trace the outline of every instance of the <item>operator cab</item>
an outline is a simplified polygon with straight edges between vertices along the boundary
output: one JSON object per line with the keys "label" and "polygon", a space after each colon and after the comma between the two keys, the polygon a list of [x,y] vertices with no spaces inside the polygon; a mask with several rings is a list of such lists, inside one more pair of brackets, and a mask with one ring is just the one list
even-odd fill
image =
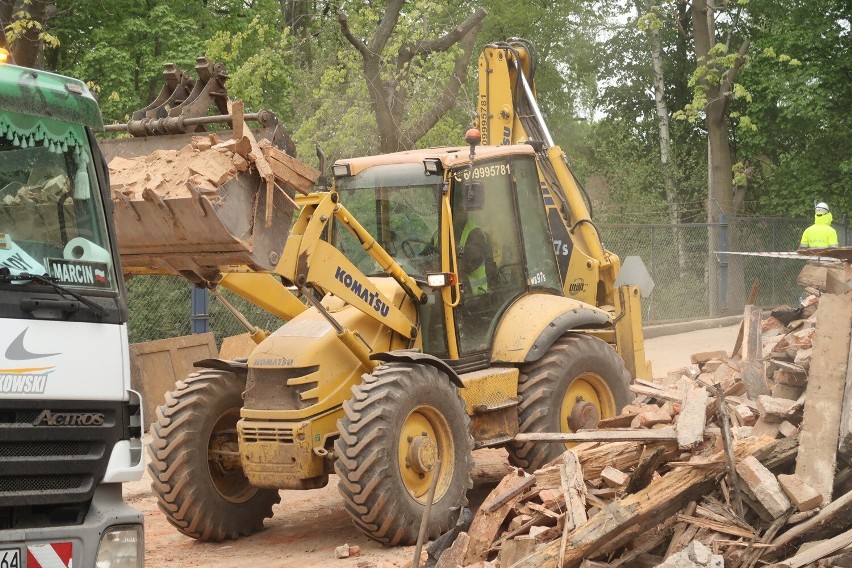
{"label": "operator cab", "polygon": [[[471,165],[468,148],[441,148],[339,161],[335,166],[336,188],[344,205],[408,273],[431,292],[420,310],[423,351],[449,361],[460,373],[488,365],[494,332],[506,308],[517,298],[528,293],[561,293],[561,284],[546,217],[533,150],[527,145],[480,148]],[[336,230],[332,242],[367,275],[384,276],[382,270],[348,231]],[[434,288],[426,287],[428,275],[446,272],[456,284]]]}
{"label": "operator cab", "polygon": [[[100,116],[94,102],[75,81],[42,72],[37,79],[39,92],[48,97],[61,90],[65,107],[59,107],[49,116],[40,116],[39,96],[29,93],[35,86],[14,82],[18,89],[5,99],[0,120],[0,299],[0,316],[30,319],[63,319],[81,321],[118,322],[126,318],[126,306],[119,298],[120,277],[115,268],[114,246],[109,237],[107,212],[108,200],[105,169],[88,125],[100,127]],[[18,68],[2,66],[0,72],[14,77]],[[82,95],[71,99],[65,91],[78,87]]]}

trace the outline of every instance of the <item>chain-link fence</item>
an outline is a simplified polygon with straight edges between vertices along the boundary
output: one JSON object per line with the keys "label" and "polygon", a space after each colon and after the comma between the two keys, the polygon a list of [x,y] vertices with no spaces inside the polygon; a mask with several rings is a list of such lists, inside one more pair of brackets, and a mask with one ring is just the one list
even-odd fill
{"label": "chain-link fence", "polygon": [[[718,224],[603,224],[599,226],[605,246],[624,260],[627,256],[640,256],[656,284],[649,298],[643,300],[643,321],[648,322],[740,314],[754,280],[760,282],[759,306],[770,307],[797,302],[803,290],[795,282],[805,260],[735,255],[728,252],[774,252],[795,251],[798,247],[802,233],[813,220],[766,217],[735,217]],[[852,242],[852,228],[846,223],[834,223],[841,246]]]}
{"label": "chain-link fence", "polygon": [[[624,260],[627,256],[640,256],[655,282],[652,294],[643,301],[643,319],[645,323],[741,313],[752,283],[757,279],[761,285],[758,303],[765,308],[797,302],[802,292],[795,279],[806,261],[725,254],[724,251],[744,252],[793,251],[797,249],[802,232],[813,221],[805,219],[738,217],[719,224],[603,224],[599,227],[605,246]],[[237,319],[217,301],[211,301],[207,309],[193,309],[192,287],[180,276],[136,276],[128,282],[130,313],[129,334],[132,343],[189,334],[207,320],[218,344],[225,338],[245,331]],[[284,322],[261,309],[224,290],[222,294],[255,325],[273,331]],[[841,245],[852,243],[852,227],[847,223],[834,223]],[[708,252],[708,242],[719,243],[719,253]]]}
{"label": "chain-link fence", "polygon": [[[131,343],[188,335],[200,327],[207,327],[213,332],[219,347],[224,338],[247,331],[233,314],[220,303],[214,300],[209,302],[207,310],[199,309],[193,310],[193,287],[184,278],[177,276],[136,276],[128,281],[129,309],[129,337]],[[221,290],[223,296],[232,304],[255,326],[271,331],[281,326],[284,322],[260,308],[226,290]],[[206,326],[198,323],[206,321]]]}

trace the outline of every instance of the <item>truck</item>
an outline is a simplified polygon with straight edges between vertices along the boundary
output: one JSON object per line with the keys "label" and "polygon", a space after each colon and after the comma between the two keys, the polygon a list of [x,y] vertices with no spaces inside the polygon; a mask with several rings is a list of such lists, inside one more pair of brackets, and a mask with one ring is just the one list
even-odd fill
{"label": "truck", "polygon": [[128,309],[113,220],[108,170],[92,134],[103,126],[99,108],[85,82],[35,69],[18,67],[6,61],[7,52],[0,48],[0,461],[0,567],[11,568],[91,566],[118,568],[143,567],[143,516],[122,499],[122,483],[140,479],[144,471],[140,397],[131,389],[127,329]]}
{"label": "truck", "polygon": [[[122,182],[113,187],[122,265],[129,274],[178,274],[216,294],[224,287],[287,321],[269,335],[248,326],[258,344],[245,359],[198,361],[199,371],[178,382],[158,409],[150,431],[148,468],[160,510],[179,532],[203,541],[219,541],[260,531],[282,489],[308,490],[325,486],[334,473],[346,508],[358,530],[387,545],[415,543],[423,519],[425,537],[433,538],[456,524],[471,486],[472,449],[506,447],[512,464],[531,471],[559,456],[566,446],[515,440],[519,433],[566,432],[595,428],[602,419],[614,417],[632,398],[628,386],[634,377],[651,377],[643,346],[639,289],[620,278],[620,258],[605,249],[562,150],[553,143],[534,98],[534,53],[525,41],[488,44],[480,58],[479,116],[462,146],[423,149],[334,161],[330,185],[295,193],[284,165],[300,170],[299,162],[260,147],[240,123],[241,107],[226,118],[235,126],[232,140],[203,139],[161,158],[175,164],[202,162],[170,187],[155,158],[120,164]],[[173,136],[180,124],[194,126],[208,119],[183,116],[198,88],[182,90],[173,79],[154,104],[136,113],[126,130],[150,135],[137,141],[153,149],[158,129]],[[240,174],[226,165],[204,175],[203,164],[221,161],[218,151],[240,167]]]}

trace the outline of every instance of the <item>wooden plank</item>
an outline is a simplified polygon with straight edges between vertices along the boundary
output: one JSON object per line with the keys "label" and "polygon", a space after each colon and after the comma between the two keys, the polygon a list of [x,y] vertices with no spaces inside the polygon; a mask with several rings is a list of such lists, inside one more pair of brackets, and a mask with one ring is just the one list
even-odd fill
{"label": "wooden plank", "polygon": [[769,565],[767,568],[801,568],[833,553],[847,546],[852,545],[852,530],[849,530],[832,538],[814,546],[801,553],[779,563]]}
{"label": "wooden plank", "polygon": [[847,358],[846,377],[846,382],[843,409],[841,415],[841,420],[839,436],[839,444],[838,448],[844,455],[852,455],[852,342],[850,342],[850,350]]}
{"label": "wooden plank", "polygon": [[804,408],[795,473],[823,496],[823,504],[827,504],[831,499],[839,436],[839,427],[847,376],[846,368],[852,335],[852,292],[843,295],[825,294],[821,297],[819,307],[816,313],[817,323],[813,344],[813,354],[810,367],[808,393]]}
{"label": "wooden plank", "polygon": [[621,429],[599,430],[582,430],[572,433],[520,433],[515,436],[515,441],[524,442],[558,442],[562,443],[573,442],[588,442],[592,441],[607,442],[633,441],[644,442],[667,441],[678,441],[677,433],[674,428],[664,428],[652,430]]}
{"label": "wooden plank", "polygon": [[677,521],[688,523],[701,528],[705,528],[722,533],[745,538],[753,538],[756,536],[753,530],[744,529],[744,528],[714,520],[682,514],[676,516]]}
{"label": "wooden plank", "polygon": [[560,544],[560,566],[564,557],[567,542],[567,535],[573,530],[587,521],[586,502],[586,488],[582,468],[576,455],[570,451],[563,453],[563,462],[560,468],[561,484],[566,506],[566,512]]}
{"label": "wooden plank", "polygon": [[531,476],[524,476],[512,475],[517,479],[506,492],[496,495],[492,493],[480,508],[484,508],[488,512],[493,512],[507,503],[512,500],[517,501],[516,497],[518,497],[524,492],[535,484],[535,477]]}
{"label": "wooden plank", "polygon": [[800,538],[804,538],[820,530],[832,522],[836,519],[848,519],[852,513],[852,491],[850,491],[828,505],[817,514],[811,518],[795,526],[771,542],[774,547],[780,547]]}
{"label": "wooden plank", "polygon": [[[520,500],[522,494],[512,491],[520,485],[525,485],[528,479],[535,479],[513,474],[505,477],[491,492],[475,515],[468,531],[470,541],[463,565],[473,564],[478,561],[486,559],[486,555],[499,531],[502,524],[514,505]],[[494,510],[488,511],[489,504],[502,500],[503,495],[513,493],[515,494]]]}
{"label": "wooden plank", "polygon": [[645,448],[650,451],[658,447],[663,447],[665,451],[662,461],[663,463],[677,458],[680,454],[675,440],[663,442],[658,442],[646,445],[638,442],[613,442],[582,450],[573,449],[577,455],[583,468],[585,479],[592,479],[599,477],[601,472],[606,466],[610,465],[624,471],[636,466],[640,459]]}
{"label": "wooden plank", "polygon": [[445,550],[438,558],[435,568],[455,568],[463,563],[470,541],[469,535],[465,532],[460,532],[451,546]]}
{"label": "wooden plank", "polygon": [[[567,538],[567,548],[562,566],[573,568],[604,543],[615,540],[637,526],[640,530],[653,526],[682,508],[691,501],[716,487],[716,476],[726,470],[724,453],[717,453],[712,458],[716,465],[712,470],[687,468],[675,470],[650,484],[646,489],[605,506],[602,510],[569,534]],[[552,542],[541,546],[533,553],[516,564],[516,568],[551,568],[558,565],[560,542]],[[741,458],[771,449],[774,441],[766,437],[750,437],[738,441],[736,445],[737,458]]]}
{"label": "wooden plank", "polygon": [[769,395],[769,390],[765,380],[762,359],[761,322],[762,313],[759,307],[752,305],[747,305],[744,314],[744,327],[743,352],[741,372],[750,397],[754,399],[760,395]]}
{"label": "wooden plank", "polygon": [[[501,566],[510,567],[519,560],[533,552],[537,544],[536,539],[530,536],[520,536],[516,538],[510,539],[503,543],[501,550],[498,556]],[[450,568],[449,564],[446,568]],[[456,568],[456,566],[451,567]]]}
{"label": "wooden plank", "polygon": [[682,395],[677,391],[639,384],[632,384],[628,386],[629,390],[635,394],[639,395],[652,397],[658,400],[662,400],[674,402],[682,402]]}
{"label": "wooden plank", "polygon": [[[681,522],[674,525],[672,536],[665,552],[664,557],[667,557],[676,552],[681,538],[686,531],[691,528],[690,526],[685,523]],[[691,516],[697,509],[697,502],[691,501],[684,510],[684,514]]]}
{"label": "wooden plank", "polygon": [[626,494],[634,493],[645,488],[650,484],[657,469],[662,463],[665,453],[665,448],[659,446],[655,448],[645,447],[643,450],[638,463],[626,489]]}
{"label": "wooden plank", "polygon": [[703,440],[705,425],[706,409],[709,398],[708,392],[704,388],[695,386],[690,389],[685,396],[682,410],[678,417],[676,424],[677,439],[679,448],[683,450],[689,450],[700,444]]}
{"label": "wooden plank", "polygon": [[263,152],[276,176],[283,182],[290,186],[301,193],[306,194],[310,193],[314,185],[321,176],[319,171],[273,147],[265,146]]}
{"label": "wooden plank", "polygon": [[[740,354],[742,346],[744,332],[745,318],[740,324],[739,330],[731,356],[733,358]],[[753,283],[746,305],[754,305],[760,290],[760,282],[756,279]]]}

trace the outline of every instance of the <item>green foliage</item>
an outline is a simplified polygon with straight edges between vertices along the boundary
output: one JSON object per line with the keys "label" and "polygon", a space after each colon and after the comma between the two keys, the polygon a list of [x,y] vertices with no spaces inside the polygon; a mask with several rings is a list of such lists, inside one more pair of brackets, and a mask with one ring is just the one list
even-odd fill
{"label": "green foliage", "polygon": [[54,48],[58,47],[60,43],[59,38],[55,35],[46,31],[43,23],[32,18],[31,13],[27,10],[20,10],[12,14],[12,21],[5,27],[6,39],[11,44],[23,37],[30,30],[36,30],[38,39],[47,47]]}
{"label": "green foliage", "polygon": [[296,67],[291,63],[294,55],[288,31],[276,18],[275,13],[268,15],[254,15],[244,28],[237,30],[219,30],[206,44],[206,55],[211,61],[224,62],[230,71],[227,85],[231,98],[242,99],[249,108],[264,108],[272,110],[280,116],[288,117],[292,114],[294,89],[293,83]]}
{"label": "green foliage", "polygon": [[852,168],[852,122],[849,111],[852,106],[852,47],[849,42],[849,20],[848,5],[835,0],[815,0],[811,2],[753,0],[750,5],[749,31],[757,54],[740,78],[754,96],[748,114],[760,128],[750,131],[738,131],[738,150],[751,169],[750,190],[755,196],[750,209],[770,214],[810,216],[814,199],[829,202],[837,220],[852,210],[852,191],[848,190]]}

